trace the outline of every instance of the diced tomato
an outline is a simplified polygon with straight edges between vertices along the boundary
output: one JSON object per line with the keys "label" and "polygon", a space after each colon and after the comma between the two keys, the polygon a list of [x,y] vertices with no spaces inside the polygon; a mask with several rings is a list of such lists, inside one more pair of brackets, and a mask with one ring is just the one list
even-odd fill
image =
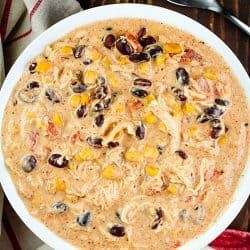
{"label": "diced tomato", "polygon": [[192,60],[196,60],[196,61],[200,62],[202,59],[201,55],[197,53],[197,52],[192,49],[189,48],[184,50],[184,54],[181,56],[180,63],[184,63],[185,64],[191,62]]}
{"label": "diced tomato", "polygon": [[51,121],[48,121],[48,131],[50,136],[54,137],[58,135],[59,134],[59,130],[57,126]]}
{"label": "diced tomato", "polygon": [[31,131],[29,135],[29,138],[31,142],[31,151],[34,151],[34,148],[37,142],[37,138],[39,135],[40,134],[36,131],[37,132]]}
{"label": "diced tomato", "polygon": [[138,52],[141,52],[143,48],[142,47],[141,45],[135,37],[131,34],[127,34],[126,36],[134,49]]}
{"label": "diced tomato", "polygon": [[80,136],[80,131],[77,131],[77,132],[71,135],[70,140],[71,143],[74,144],[78,141],[82,141],[81,134]]}

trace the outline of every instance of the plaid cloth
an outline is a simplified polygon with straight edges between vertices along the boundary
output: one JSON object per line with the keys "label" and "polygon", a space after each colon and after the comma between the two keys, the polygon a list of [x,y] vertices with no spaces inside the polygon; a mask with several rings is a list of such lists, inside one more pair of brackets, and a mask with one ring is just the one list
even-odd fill
{"label": "plaid cloth", "polygon": [[[0,0],[0,41],[0,87],[3,82],[5,75],[18,56],[31,41],[50,26],[62,19],[72,14],[82,10],[80,4],[74,0]],[[3,193],[0,185],[0,221],[1,221],[3,205]],[[0,224],[0,234],[1,232],[1,222]]]}

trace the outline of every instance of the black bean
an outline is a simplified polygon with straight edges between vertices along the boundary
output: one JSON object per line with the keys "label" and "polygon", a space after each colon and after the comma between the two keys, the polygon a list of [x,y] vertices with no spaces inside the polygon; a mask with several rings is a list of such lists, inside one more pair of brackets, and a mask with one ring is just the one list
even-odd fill
{"label": "black bean", "polygon": [[138,78],[134,80],[134,85],[136,86],[149,87],[153,84],[152,83],[150,80],[142,78]]}
{"label": "black bean", "polygon": [[156,43],[156,39],[152,36],[146,36],[148,37],[143,37],[139,39],[140,44],[144,47],[149,46],[147,45],[155,44]]}
{"label": "black bean", "polygon": [[146,28],[144,27],[143,27],[138,31],[137,36],[139,38],[140,38],[144,36],[145,36],[146,32]]}
{"label": "black bean", "polygon": [[34,63],[33,63],[29,65],[29,69],[30,73],[33,73],[31,74],[35,73],[35,71],[37,64],[35,61]]}
{"label": "black bean", "polygon": [[98,99],[102,99],[106,97],[108,93],[108,88],[104,85],[100,86],[99,86],[96,91],[96,98]]}
{"label": "black bean", "polygon": [[109,49],[110,49],[114,46],[116,39],[114,35],[112,34],[108,34],[110,35],[107,35],[104,41],[104,46]]}
{"label": "black bean", "polygon": [[83,83],[77,82],[75,82],[71,84],[72,88],[72,91],[75,93],[82,93],[86,91],[87,87],[87,85]]}
{"label": "black bean", "polygon": [[214,106],[209,107],[205,109],[204,108],[204,113],[210,117],[215,118],[217,118],[221,116],[224,112],[223,110],[219,109],[220,108],[216,105],[212,105]]}
{"label": "black bean", "polygon": [[66,158],[67,157],[60,155],[62,154],[54,153],[56,154],[52,154],[49,158],[48,160],[49,164],[55,167],[59,168],[63,168],[67,166],[69,162]]}
{"label": "black bean", "polygon": [[146,98],[144,97],[148,96],[148,92],[147,91],[142,89],[132,88],[131,91],[132,95],[133,95],[140,98]]}
{"label": "black bean", "polygon": [[89,145],[94,147],[97,148],[101,148],[102,146],[102,138],[96,138],[98,137],[94,138],[93,138],[89,136],[90,137],[86,137],[88,138],[86,139]]}
{"label": "black bean", "polygon": [[81,45],[77,46],[75,49],[74,47],[73,53],[75,58],[81,58],[83,54],[85,46],[84,45]]}
{"label": "black bean", "polygon": [[145,48],[143,52],[146,53],[148,53],[151,57],[152,58],[156,58],[159,54],[163,53],[163,49],[158,45],[150,45],[146,47]]}
{"label": "black bean", "polygon": [[211,138],[214,139],[220,138],[219,137],[221,134],[222,128],[220,127],[213,127],[211,133]]}
{"label": "black bean", "polygon": [[93,61],[93,60],[89,58],[85,58],[83,62],[84,65],[88,65],[92,63]]}
{"label": "black bean", "polygon": [[115,214],[118,219],[121,219],[121,216],[119,212],[117,211],[116,210]]}
{"label": "black bean", "polygon": [[103,100],[103,106],[106,110],[108,108],[112,101],[112,98],[110,97],[106,98]]}
{"label": "black bean", "polygon": [[99,115],[95,117],[95,123],[97,127],[101,127],[103,125],[104,121],[104,115],[103,114],[99,114]]}
{"label": "black bean", "polygon": [[101,76],[98,76],[97,81],[98,84],[102,86],[103,85],[105,84],[105,78]]}
{"label": "black bean", "polygon": [[29,83],[26,85],[26,88],[30,89],[39,88],[40,86],[38,82],[37,81],[33,81]]}
{"label": "black bean", "polygon": [[61,213],[67,211],[68,207],[67,206],[64,202],[58,202],[53,205],[53,209],[58,213]]}
{"label": "black bean", "polygon": [[143,123],[142,123],[136,127],[136,132],[135,130],[136,137],[140,140],[144,139],[145,135],[145,128]]}
{"label": "black bean", "polygon": [[103,110],[104,108],[102,104],[100,103],[96,103],[93,108],[94,113],[95,112],[99,112]]}
{"label": "black bean", "polygon": [[24,172],[28,173],[32,171],[36,166],[37,162],[36,158],[32,155],[28,155],[23,159],[22,164],[22,168]]}
{"label": "black bean", "polygon": [[87,226],[91,220],[91,214],[90,212],[86,212],[85,214],[77,216],[76,222],[81,226]]}
{"label": "black bean", "polygon": [[189,85],[189,75],[187,71],[183,68],[178,68],[176,71],[176,78],[179,83],[183,86]]}
{"label": "black bean", "polygon": [[156,214],[156,218],[154,220],[152,224],[151,229],[153,229],[153,230],[158,228],[158,227],[162,222],[163,216],[164,218],[164,213],[162,209],[160,208],[155,210]]}
{"label": "black bean", "polygon": [[217,98],[216,97],[215,102],[216,104],[222,106],[228,106],[229,105],[229,101]]}
{"label": "black bean", "polygon": [[162,146],[158,145],[157,148],[158,151],[160,155],[162,155],[164,151],[164,148]]}
{"label": "black bean", "polygon": [[142,52],[140,53],[134,53],[129,56],[129,60],[135,63],[143,62],[151,60],[150,59],[148,55],[148,54]]}
{"label": "black bean", "polygon": [[47,88],[45,92],[45,96],[51,101],[54,103],[60,103],[61,99],[60,95],[55,92],[56,91],[50,88]]}
{"label": "black bean", "polygon": [[118,146],[119,146],[119,142],[115,142],[112,141],[108,142],[107,146],[109,147],[107,148],[114,148]]}
{"label": "black bean", "polygon": [[213,119],[212,121],[211,119],[211,123],[212,127],[222,127],[221,120],[217,119]]}
{"label": "black bean", "polygon": [[82,105],[82,104],[77,108],[76,113],[77,117],[80,118],[85,118],[87,115],[88,114],[86,105]]}
{"label": "black bean", "polygon": [[204,123],[210,120],[210,118],[204,113],[201,114],[197,116],[197,121],[200,123]]}
{"label": "black bean", "polygon": [[159,219],[163,218],[164,214],[163,210],[161,208],[157,208],[159,209],[156,209],[156,214],[158,218]]}
{"label": "black bean", "polygon": [[116,42],[116,47],[119,52],[124,55],[129,55],[133,52],[133,48],[132,47],[129,43],[126,38],[122,37],[120,37]]}
{"label": "black bean", "polygon": [[122,237],[125,236],[126,232],[125,234],[125,228],[123,226],[119,225],[115,225],[113,226],[109,229],[109,233],[114,236],[118,237]]}
{"label": "black bean", "polygon": [[173,93],[181,102],[185,102],[187,99],[187,98],[184,94],[183,90],[180,89],[175,87],[172,87],[171,89]]}
{"label": "black bean", "polygon": [[174,152],[180,157],[185,160],[186,159],[188,158],[187,154],[183,151],[182,150],[178,150]]}

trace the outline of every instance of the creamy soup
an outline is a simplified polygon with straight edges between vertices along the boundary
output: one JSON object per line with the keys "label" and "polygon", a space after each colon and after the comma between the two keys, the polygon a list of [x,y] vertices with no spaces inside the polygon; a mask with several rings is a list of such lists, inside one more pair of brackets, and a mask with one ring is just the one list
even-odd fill
{"label": "creamy soup", "polygon": [[30,62],[14,89],[5,111],[2,135],[2,143],[6,164],[20,195],[32,215],[38,218],[51,230],[78,248],[89,249],[172,249],[182,245],[207,229],[229,203],[245,164],[249,147],[249,112],[243,90],[222,58],[203,42],[182,31],[164,24],[138,19],[119,19],[96,23],[76,29],[59,40],[47,46],[41,54]]}

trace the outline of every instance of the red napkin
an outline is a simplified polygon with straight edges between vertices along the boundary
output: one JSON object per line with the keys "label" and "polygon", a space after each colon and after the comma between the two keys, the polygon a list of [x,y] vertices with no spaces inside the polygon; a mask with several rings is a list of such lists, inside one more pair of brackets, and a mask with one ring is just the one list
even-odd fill
{"label": "red napkin", "polygon": [[210,242],[209,246],[217,250],[250,250],[250,233],[248,232],[239,231],[230,229],[227,229],[218,237],[211,243]]}

